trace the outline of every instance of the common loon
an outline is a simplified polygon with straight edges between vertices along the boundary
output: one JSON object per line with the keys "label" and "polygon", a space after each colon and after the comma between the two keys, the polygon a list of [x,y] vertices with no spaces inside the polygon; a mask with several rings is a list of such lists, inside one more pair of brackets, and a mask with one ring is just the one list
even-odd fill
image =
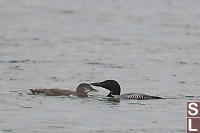
{"label": "common loon", "polygon": [[62,90],[57,88],[49,89],[29,89],[33,94],[37,94],[41,93],[46,95],[49,96],[69,96],[71,95],[81,97],[88,97],[88,94],[87,93],[91,91],[98,91],[94,89],[90,86],[91,85],[84,83],[80,83],[82,84],[79,84],[76,90],[77,91],[66,90]]}
{"label": "common loon", "polygon": [[107,97],[111,97],[123,99],[131,99],[140,100],[155,99],[163,99],[160,97],[156,96],[152,96],[144,94],[138,93],[128,93],[120,95],[121,88],[120,87],[119,83],[117,81],[113,80],[106,80],[102,82],[92,83],[90,83],[91,85],[96,86],[102,87],[109,90],[110,92],[107,96]]}

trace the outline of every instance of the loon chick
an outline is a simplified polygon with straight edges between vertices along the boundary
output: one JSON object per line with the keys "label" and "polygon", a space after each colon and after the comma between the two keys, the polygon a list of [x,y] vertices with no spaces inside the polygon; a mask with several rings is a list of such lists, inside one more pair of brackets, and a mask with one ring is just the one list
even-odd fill
{"label": "loon chick", "polygon": [[81,97],[88,97],[88,94],[87,93],[91,91],[98,91],[94,89],[90,86],[91,85],[84,83],[80,83],[82,84],[79,84],[76,90],[77,91],[66,90],[62,90],[57,88],[49,89],[28,89],[34,94],[40,94],[38,93],[44,94],[48,96],[69,96],[71,95]]}
{"label": "loon chick", "polygon": [[152,96],[144,94],[138,93],[128,93],[120,95],[121,88],[120,87],[120,86],[118,82],[114,80],[106,80],[102,82],[93,83],[89,83],[92,84],[90,85],[102,87],[109,90],[111,92],[106,96],[109,97],[119,98],[126,99],[131,99],[140,100],[155,99],[163,99],[160,97],[156,96]]}

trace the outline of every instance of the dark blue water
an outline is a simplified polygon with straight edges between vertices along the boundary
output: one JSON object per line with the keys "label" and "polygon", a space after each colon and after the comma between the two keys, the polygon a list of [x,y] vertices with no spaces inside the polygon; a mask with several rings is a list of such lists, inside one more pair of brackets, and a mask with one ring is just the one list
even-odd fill
{"label": "dark blue water", "polygon": [[[200,100],[200,38],[200,17],[199,0],[139,0],[103,0],[99,1],[89,0],[62,0],[58,1],[50,0],[36,0],[32,1],[22,0],[0,0],[0,113],[0,132],[23,133],[30,133],[53,132],[62,133],[66,132],[83,133],[105,132],[130,133],[134,132],[141,133],[147,133],[151,132],[156,133],[166,132],[171,133],[185,133],[186,125],[186,101],[196,101]],[[164,100],[150,100],[146,101],[122,100],[119,102],[114,102],[104,99],[107,93],[104,89],[98,88],[99,92],[90,94],[90,98],[56,97],[49,97],[45,96],[29,95],[29,88],[57,88],[74,90],[79,83],[102,81],[106,79],[114,79],[118,81],[122,88],[122,93],[129,92],[138,92],[148,94],[161,96],[169,98]]]}

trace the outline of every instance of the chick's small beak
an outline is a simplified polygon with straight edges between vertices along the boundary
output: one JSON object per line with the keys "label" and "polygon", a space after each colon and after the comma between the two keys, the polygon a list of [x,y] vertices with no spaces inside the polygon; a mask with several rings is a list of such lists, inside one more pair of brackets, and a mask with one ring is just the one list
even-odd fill
{"label": "chick's small beak", "polygon": [[87,92],[85,93],[92,91],[90,90],[86,90],[83,92]]}
{"label": "chick's small beak", "polygon": [[88,87],[90,88],[85,88],[85,92],[96,91],[98,91],[90,86]]}

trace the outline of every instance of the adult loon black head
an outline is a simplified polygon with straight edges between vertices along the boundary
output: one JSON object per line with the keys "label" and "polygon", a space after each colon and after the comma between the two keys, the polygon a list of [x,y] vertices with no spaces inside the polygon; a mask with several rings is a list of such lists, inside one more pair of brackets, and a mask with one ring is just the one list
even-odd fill
{"label": "adult loon black head", "polygon": [[120,87],[119,83],[117,81],[113,80],[106,80],[102,82],[91,83],[91,85],[96,86],[102,87],[109,90],[110,92],[107,96],[107,97],[111,97],[125,99],[131,99],[140,100],[155,99],[165,99],[157,96],[153,96],[139,93],[128,93],[120,95],[121,88]]}
{"label": "adult loon black head", "polygon": [[116,98],[120,96],[121,89],[119,83],[117,81],[113,80],[106,80],[102,82],[91,83],[91,85],[96,86],[102,87],[109,90],[111,92],[106,96],[109,97],[116,97]]}

